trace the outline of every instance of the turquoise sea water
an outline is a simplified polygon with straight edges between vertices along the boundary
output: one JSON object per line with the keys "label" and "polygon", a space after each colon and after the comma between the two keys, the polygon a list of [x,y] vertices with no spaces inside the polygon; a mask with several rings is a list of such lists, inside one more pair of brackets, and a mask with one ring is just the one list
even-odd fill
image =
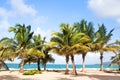
{"label": "turquoise sea water", "polygon": [[[66,66],[65,64],[47,64],[47,70],[65,70]],[[19,68],[19,64],[15,64],[7,63],[7,64],[11,71],[12,70],[19,70],[20,66]],[[37,69],[37,64],[29,64],[31,65],[27,64],[23,67],[27,70],[36,69]],[[86,65],[85,67],[88,69],[98,69],[99,71],[99,64],[94,64],[92,65]],[[106,69],[111,70],[115,70],[119,67],[117,66],[111,67],[110,68],[108,64],[104,64],[104,69],[108,70]],[[76,69],[80,70],[82,66],[83,65],[78,65],[77,63],[76,68]],[[69,65],[69,68],[72,69],[72,65]],[[43,69],[43,65],[40,65],[41,69]]]}

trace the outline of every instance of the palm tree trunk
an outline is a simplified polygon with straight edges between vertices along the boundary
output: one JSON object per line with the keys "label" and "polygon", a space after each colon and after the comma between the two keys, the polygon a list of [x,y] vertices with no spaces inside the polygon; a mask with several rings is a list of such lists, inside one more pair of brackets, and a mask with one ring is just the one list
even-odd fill
{"label": "palm tree trunk", "polygon": [[118,69],[120,72],[120,66],[119,64],[119,69]]}
{"label": "palm tree trunk", "polygon": [[83,53],[82,56],[83,61],[82,64],[82,72],[86,71],[85,70],[85,59],[86,53]]}
{"label": "palm tree trunk", "polygon": [[2,61],[0,61],[0,71],[2,68]]}
{"label": "palm tree trunk", "polygon": [[40,59],[39,57],[37,62],[38,70],[41,71],[40,66]]}
{"label": "palm tree trunk", "polygon": [[66,69],[65,74],[68,74],[69,70],[68,71],[68,67],[69,55],[66,55]]}
{"label": "palm tree trunk", "polygon": [[103,71],[103,52],[101,52],[100,55],[100,71]]}
{"label": "palm tree trunk", "polygon": [[23,73],[24,71],[24,62],[25,58],[23,56],[20,64],[20,72]]}
{"label": "palm tree trunk", "polygon": [[71,58],[73,70],[73,74],[76,75],[77,75],[76,68],[74,60],[74,55],[71,55]]}
{"label": "palm tree trunk", "polygon": [[[120,59],[120,50],[119,52],[119,61]],[[119,65],[118,64],[119,68],[118,70],[120,71],[120,64]]]}
{"label": "palm tree trunk", "polygon": [[44,65],[44,71],[46,71],[46,62]]}
{"label": "palm tree trunk", "polygon": [[3,60],[2,62],[3,67],[4,65],[5,70],[9,70],[9,68],[5,62]]}

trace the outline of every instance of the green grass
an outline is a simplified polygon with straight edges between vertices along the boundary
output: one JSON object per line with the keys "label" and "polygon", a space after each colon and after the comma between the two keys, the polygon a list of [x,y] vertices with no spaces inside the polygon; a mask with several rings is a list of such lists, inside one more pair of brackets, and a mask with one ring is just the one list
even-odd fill
{"label": "green grass", "polygon": [[31,71],[26,71],[22,74],[25,75],[32,75],[37,74],[41,74],[43,72],[36,70],[29,70]]}

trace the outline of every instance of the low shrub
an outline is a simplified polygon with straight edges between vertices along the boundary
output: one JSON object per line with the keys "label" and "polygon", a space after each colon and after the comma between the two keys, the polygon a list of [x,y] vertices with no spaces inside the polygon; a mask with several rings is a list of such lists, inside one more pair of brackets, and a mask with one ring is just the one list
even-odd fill
{"label": "low shrub", "polygon": [[22,74],[25,75],[32,75],[37,74],[41,74],[43,72],[36,70],[29,70],[31,71],[26,71]]}

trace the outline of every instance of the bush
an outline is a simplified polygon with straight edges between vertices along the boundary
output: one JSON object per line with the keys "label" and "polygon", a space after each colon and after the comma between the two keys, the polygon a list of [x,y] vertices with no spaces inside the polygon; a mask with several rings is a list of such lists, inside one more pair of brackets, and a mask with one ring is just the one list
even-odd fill
{"label": "bush", "polygon": [[25,75],[32,75],[37,74],[41,74],[43,72],[36,70],[29,70],[31,71],[26,71],[22,74]]}

